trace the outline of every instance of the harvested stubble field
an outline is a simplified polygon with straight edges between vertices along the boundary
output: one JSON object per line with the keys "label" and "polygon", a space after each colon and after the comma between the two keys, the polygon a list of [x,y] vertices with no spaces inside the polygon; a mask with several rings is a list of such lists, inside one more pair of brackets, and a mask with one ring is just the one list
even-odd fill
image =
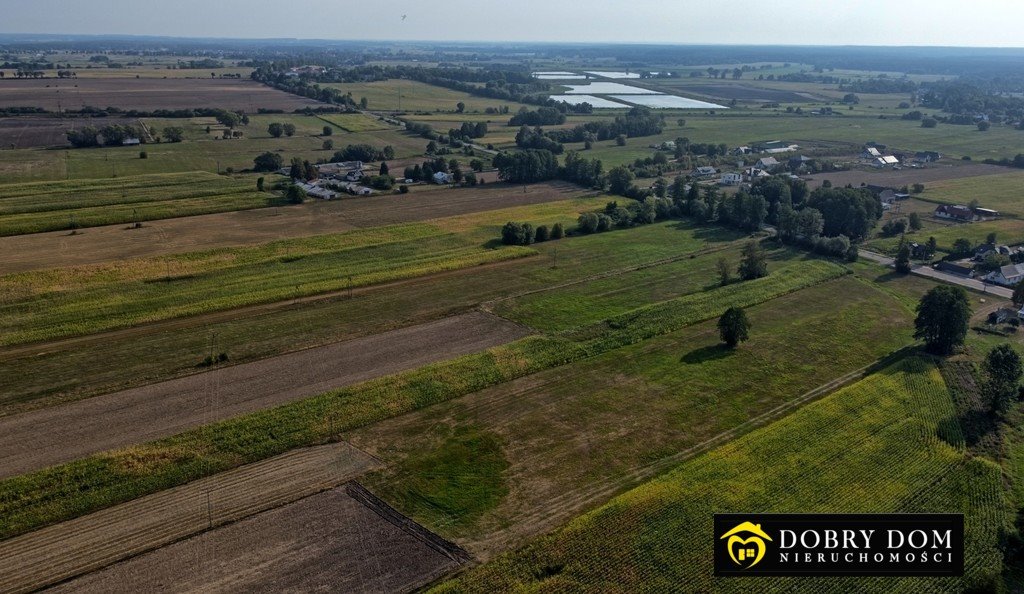
{"label": "harvested stubble field", "polygon": [[[89,229],[72,236],[64,231],[0,238],[0,274],[48,268],[97,264],[118,260],[215,248],[256,244],[276,240],[342,232],[358,227],[369,227],[439,219],[502,209],[500,225],[507,220],[534,220],[549,224],[555,221],[539,219],[538,208],[549,203],[552,215],[574,218],[582,210],[600,208],[605,202],[580,199],[593,193],[566,182],[548,182],[523,188],[502,183],[472,188],[435,188],[412,195],[391,194],[327,201],[312,200],[302,204],[163,220],[146,223],[142,228],[127,230],[122,224]],[[106,180],[120,193],[119,180]],[[210,175],[219,181],[226,178]]]}
{"label": "harvested stubble field", "polygon": [[404,224],[301,239],[284,240],[253,247],[228,248],[134,260],[128,262],[20,273],[0,277],[1,344],[9,345],[58,339],[152,322],[296,298],[534,255],[534,249],[516,246],[488,249],[469,238],[425,224]]}
{"label": "harvested stubble field", "polygon": [[1004,498],[1000,466],[966,453],[962,436],[950,394],[933,362],[910,357],[820,401],[809,404],[785,418],[682,465],[666,475],[619,496],[606,505],[573,520],[567,526],[515,552],[504,555],[454,581],[436,588],[435,592],[564,591],[587,585],[607,585],[617,591],[671,591],[684,584],[688,591],[746,591],[746,580],[711,577],[712,512],[759,510],[841,513],[874,512],[964,512],[968,561],[964,578],[902,578],[898,581],[849,578],[764,578],[758,582],[758,591],[813,592],[961,592],[1001,570],[1000,535],[1012,519]]}
{"label": "harvested stubble field", "polygon": [[66,134],[68,130],[89,126],[122,125],[138,126],[140,120],[128,118],[105,117],[101,119],[79,118],[49,118],[24,116],[18,117],[0,118],[0,150],[54,147],[69,146]]}
{"label": "harvested stubble field", "polygon": [[37,182],[22,184],[0,184],[0,236],[16,235],[127,223],[264,207],[279,201],[274,194],[258,192],[249,180],[232,178],[204,172],[152,175],[83,181]]}
{"label": "harvested stubble field", "polygon": [[[495,316],[476,312],[239,365],[225,367],[190,376],[105,395],[62,406],[0,418],[0,477],[13,476],[102,451],[155,440],[200,426],[375,378],[421,367],[434,362],[478,352],[521,338],[528,333],[525,329]],[[111,426],[121,427],[118,432],[109,432]]]}
{"label": "harvested stubble field", "polygon": [[80,109],[89,106],[101,108],[116,107],[125,110],[151,111],[162,109],[219,108],[256,113],[259,108],[284,110],[290,112],[299,109],[325,105],[316,101],[280,91],[253,81],[241,79],[123,78],[89,78],[61,80],[45,79],[8,79],[0,80],[0,108],[30,106],[42,108],[52,112]]}
{"label": "harvested stubble field", "polygon": [[338,89],[344,93],[350,92],[357,102],[364,97],[368,100],[368,109],[372,111],[401,111],[406,112],[425,111],[432,112],[439,111],[455,113],[459,102],[464,103],[466,112],[482,112],[488,107],[499,107],[507,105],[512,113],[518,111],[522,104],[476,96],[461,92],[412,80],[397,79],[393,80],[360,83],[327,83],[322,86]]}
{"label": "harvested stubble field", "polygon": [[823,261],[801,261],[785,267],[764,278],[644,307],[598,324],[560,335],[530,337],[480,353],[345,388],[126,449],[101,454],[0,481],[0,512],[8,521],[0,527],[1,540],[56,522],[66,520],[134,498],[329,439],[347,431],[547,369],[579,361],[713,318],[730,306],[752,306],[847,274],[845,268]]}
{"label": "harvested stubble field", "polygon": [[351,133],[396,129],[396,127],[371,116],[361,114],[326,114],[319,116],[320,119],[332,125]]}
{"label": "harvested stubble field", "polygon": [[[847,277],[770,300],[747,310],[752,323],[751,340],[735,351],[723,348],[712,320],[403,416],[368,426],[346,436],[352,443],[386,462],[384,468],[364,481],[402,511],[486,558],[549,530],[581,512],[705,449],[704,443],[726,433],[732,438],[758,425],[760,416],[799,398],[805,393],[870,364],[909,343],[911,313],[884,293],[859,280]],[[468,436],[489,437],[496,444],[490,457],[504,462],[486,474],[481,466],[459,464],[457,455]],[[695,303],[723,291],[717,289],[676,299]],[[833,355],[839,348],[845,352],[840,362]]]}

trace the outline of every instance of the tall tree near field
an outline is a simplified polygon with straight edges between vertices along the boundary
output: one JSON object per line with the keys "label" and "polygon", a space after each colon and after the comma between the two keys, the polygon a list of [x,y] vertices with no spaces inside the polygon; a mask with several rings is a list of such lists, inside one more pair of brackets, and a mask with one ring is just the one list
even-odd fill
{"label": "tall tree near field", "polygon": [[279,138],[283,133],[283,127],[280,123],[271,123],[268,127],[268,132],[272,137]]}
{"label": "tall tree near field", "polygon": [[626,166],[618,166],[611,169],[608,173],[609,190],[612,194],[621,195],[625,194],[634,178],[633,174]]}
{"label": "tall tree near field", "polygon": [[911,251],[909,246],[905,242],[901,242],[895,261],[895,270],[900,273],[907,274],[911,272]]}
{"label": "tall tree near field", "polygon": [[285,136],[290,137],[295,135],[296,129],[295,125],[290,123],[286,123],[282,126]]}
{"label": "tall tree near field", "polygon": [[727,258],[723,256],[724,257],[719,258],[716,264],[716,268],[719,276],[720,285],[724,286],[730,283],[732,279],[732,267]]}
{"label": "tall tree near field", "polygon": [[465,109],[465,103],[461,102],[457,102],[456,109],[458,113],[463,113]]}
{"label": "tall tree near field", "polygon": [[983,388],[991,409],[996,414],[1001,415],[1006,413],[1014,401],[1019,398],[1019,385],[1024,369],[1019,355],[1008,343],[993,348],[987,355],[982,365],[984,380]]}
{"label": "tall tree near field", "polygon": [[741,256],[741,262],[738,268],[738,273],[743,280],[752,280],[766,276],[768,274],[767,269],[766,256],[764,251],[760,246],[757,241],[751,240],[744,246]]}
{"label": "tall tree near field", "polygon": [[389,175],[389,168],[386,162],[382,162],[379,169],[379,175]]}
{"label": "tall tree near field", "polygon": [[1024,308],[1024,279],[1015,285],[1012,296],[1012,300],[1014,304],[1019,308]]}
{"label": "tall tree near field", "polygon": [[928,351],[940,355],[952,354],[963,343],[967,333],[971,310],[966,292],[959,286],[941,285],[928,291],[922,298],[917,308],[914,337],[924,340]]}
{"label": "tall tree near field", "polygon": [[745,312],[742,308],[734,307],[730,307],[721,317],[717,323],[719,330],[721,340],[730,348],[734,348],[741,342],[748,340],[750,324]]}

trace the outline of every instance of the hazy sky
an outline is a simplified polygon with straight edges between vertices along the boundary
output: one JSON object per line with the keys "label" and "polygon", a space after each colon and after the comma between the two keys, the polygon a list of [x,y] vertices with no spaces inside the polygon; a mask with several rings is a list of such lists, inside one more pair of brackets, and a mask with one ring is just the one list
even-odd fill
{"label": "hazy sky", "polygon": [[1024,47],[1024,0],[1009,0],[673,0],[385,0],[381,1],[315,0],[0,0],[0,33],[37,33],[128,34],[204,37],[514,41],[646,42],[747,44],[934,45]]}

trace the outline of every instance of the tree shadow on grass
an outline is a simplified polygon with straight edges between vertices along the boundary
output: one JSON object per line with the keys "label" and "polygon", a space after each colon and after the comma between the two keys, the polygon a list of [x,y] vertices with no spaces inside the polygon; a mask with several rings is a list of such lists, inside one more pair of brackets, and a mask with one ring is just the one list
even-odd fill
{"label": "tree shadow on grass", "polygon": [[736,351],[723,344],[718,344],[710,346],[702,347],[689,352],[680,359],[681,362],[688,364],[699,364],[711,361],[719,360],[733,356]]}

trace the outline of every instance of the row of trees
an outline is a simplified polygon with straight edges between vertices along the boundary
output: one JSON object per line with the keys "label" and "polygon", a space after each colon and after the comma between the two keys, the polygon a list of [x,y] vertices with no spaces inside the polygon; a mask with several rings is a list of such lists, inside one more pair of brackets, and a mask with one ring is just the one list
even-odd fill
{"label": "row of trees", "polygon": [[93,147],[102,145],[107,146],[121,146],[127,138],[143,138],[140,129],[130,125],[118,125],[114,124],[98,128],[87,126],[66,132],[67,139],[73,147],[78,148]]}
{"label": "row of trees", "polygon": [[550,229],[545,225],[540,225],[535,228],[530,223],[514,222],[509,221],[502,227],[502,243],[506,245],[519,245],[523,246],[546,241],[562,239],[565,235],[564,226],[560,223],[555,223]]}

